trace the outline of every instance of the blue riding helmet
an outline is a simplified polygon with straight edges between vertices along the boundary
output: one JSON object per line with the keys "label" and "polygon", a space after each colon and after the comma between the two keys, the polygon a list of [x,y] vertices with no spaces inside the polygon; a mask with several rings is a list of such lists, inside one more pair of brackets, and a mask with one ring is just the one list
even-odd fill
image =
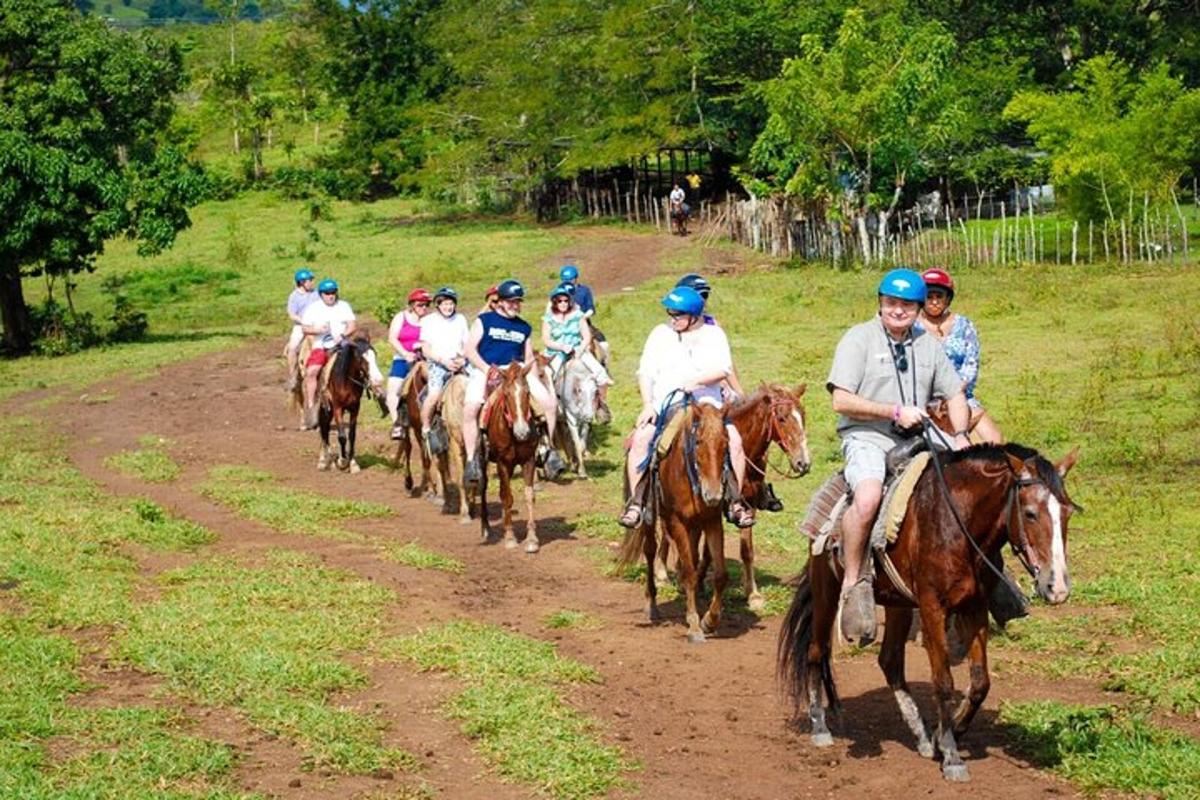
{"label": "blue riding helmet", "polygon": [[879,296],[887,296],[923,304],[926,299],[926,286],[920,274],[910,269],[904,268],[897,268],[886,273],[881,281],[878,290]]}
{"label": "blue riding helmet", "polygon": [[563,283],[553,288],[549,294],[549,298],[552,300],[558,296],[564,296],[571,297],[574,293],[574,287],[568,284]]}
{"label": "blue riding helmet", "polygon": [[703,313],[705,302],[703,297],[693,288],[684,286],[676,286],[661,301],[663,306],[668,310],[692,316],[698,316]]}
{"label": "blue riding helmet", "polygon": [[502,282],[497,288],[497,294],[500,300],[524,299],[525,295],[525,289],[520,282],[514,279],[510,279]]}
{"label": "blue riding helmet", "polygon": [[294,281],[297,285],[305,281],[311,280],[315,277],[313,272],[307,269],[300,269],[295,272]]}
{"label": "blue riding helmet", "polygon": [[678,280],[676,287],[687,287],[693,289],[700,294],[703,298],[707,299],[711,291],[711,285],[700,275],[696,273],[689,273]]}
{"label": "blue riding helmet", "polygon": [[573,281],[577,279],[579,275],[579,271],[577,267],[573,265],[565,265],[561,267],[559,274],[560,281],[565,282]]}
{"label": "blue riding helmet", "polygon": [[433,299],[435,303],[443,298],[448,298],[453,300],[457,303],[459,298],[457,293],[453,288],[444,286],[438,289],[437,289],[433,296]]}
{"label": "blue riding helmet", "polygon": [[321,281],[318,286],[318,292],[322,294],[330,293],[337,294],[339,290],[338,283],[334,280],[330,278],[326,278]]}

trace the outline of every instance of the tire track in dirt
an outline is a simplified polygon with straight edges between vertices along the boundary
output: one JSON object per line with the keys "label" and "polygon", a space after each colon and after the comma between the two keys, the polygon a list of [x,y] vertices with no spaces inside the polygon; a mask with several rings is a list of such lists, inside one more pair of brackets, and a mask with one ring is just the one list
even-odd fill
{"label": "tire track in dirt", "polygon": [[[52,421],[68,430],[71,458],[86,475],[114,493],[142,495],[221,534],[209,551],[246,553],[270,546],[312,553],[328,565],[349,569],[399,593],[402,600],[389,610],[389,627],[398,633],[453,617],[488,621],[536,638],[557,640],[562,653],[597,667],[605,683],[567,689],[570,702],[601,721],[605,732],[645,766],[631,777],[635,794],[650,797],[722,796],[765,799],[845,792],[883,797],[961,797],[961,788],[942,782],[936,764],[920,758],[871,657],[841,657],[835,667],[846,709],[834,748],[819,751],[786,725],[787,711],[777,694],[773,678],[778,619],[731,614],[723,624],[720,637],[702,646],[685,645],[678,605],[666,606],[667,622],[654,627],[643,622],[641,587],[602,577],[567,534],[551,533],[535,558],[478,543],[476,526],[463,527],[425,502],[405,497],[400,477],[382,469],[366,469],[357,477],[315,471],[316,436],[290,430],[295,418],[282,402],[275,342],[261,342],[163,370],[150,381],[115,380],[104,387],[118,399],[105,405],[73,404],[50,410]],[[395,517],[347,523],[352,530],[400,542],[414,538],[467,564],[466,574],[454,577],[412,569],[382,560],[368,547],[278,533],[230,514],[191,489],[214,464],[243,464],[270,471],[291,488],[389,504]],[[344,699],[377,708],[392,727],[387,740],[424,758],[425,776],[445,797],[517,797],[527,793],[488,774],[463,737],[435,709],[456,683],[436,675],[417,675],[404,664],[371,665],[372,687]],[[963,745],[977,793],[1023,798],[1075,793],[1070,787],[1008,753],[1008,734],[994,722],[997,699],[1096,697],[1089,686],[1001,675],[994,675],[992,695]],[[171,453],[185,469],[182,479],[171,485],[144,485],[104,468],[105,456],[130,447],[146,432],[172,439]],[[586,485],[555,486],[539,495],[539,519],[560,521],[588,504]],[[625,283],[627,276],[599,276],[606,236],[598,243],[568,246],[563,255],[576,255],[587,281],[598,287]],[[539,621],[562,607],[583,610],[603,621],[600,630],[546,631]],[[301,796],[274,778],[283,764],[243,765],[241,776],[285,797]],[[909,648],[910,676],[921,708],[931,709],[927,663],[919,649]],[[634,283],[658,268],[631,258],[638,240],[611,255]],[[654,260],[681,244],[662,236]],[[345,796],[342,779],[331,779],[326,796]]]}

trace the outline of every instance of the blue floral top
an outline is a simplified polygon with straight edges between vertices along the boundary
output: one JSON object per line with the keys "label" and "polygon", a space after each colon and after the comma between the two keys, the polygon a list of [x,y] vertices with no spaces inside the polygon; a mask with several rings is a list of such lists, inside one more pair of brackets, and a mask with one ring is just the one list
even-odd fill
{"label": "blue floral top", "polygon": [[973,399],[980,366],[980,345],[976,328],[968,318],[960,314],[956,314],[951,330],[942,341],[943,348],[964,383],[964,392],[968,400]]}
{"label": "blue floral top", "polygon": [[[577,348],[582,345],[582,332],[581,328],[584,317],[582,312],[576,307],[561,321],[555,318],[553,314],[549,312],[544,313],[543,320],[550,325],[550,340],[558,344],[562,344]],[[566,355],[563,351],[547,349],[543,354],[552,359],[565,359]]]}

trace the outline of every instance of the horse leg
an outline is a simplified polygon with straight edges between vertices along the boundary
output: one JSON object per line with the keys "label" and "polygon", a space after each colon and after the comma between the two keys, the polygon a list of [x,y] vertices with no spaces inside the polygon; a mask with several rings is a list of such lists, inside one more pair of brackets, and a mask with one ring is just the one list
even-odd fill
{"label": "horse leg", "polygon": [[661,617],[657,604],[656,570],[654,569],[657,546],[657,532],[653,527],[648,530],[643,527],[642,531],[643,543],[643,550],[647,567],[646,592],[646,611],[648,621],[652,623],[659,621]]}
{"label": "horse leg", "polygon": [[752,611],[761,611],[765,606],[765,599],[757,587],[754,564],[753,527],[741,529],[740,538],[740,555],[742,563],[742,576],[744,593],[747,599],[748,608]]}
{"label": "horse leg", "polygon": [[886,616],[885,631],[878,662],[888,684],[893,691],[903,719],[917,739],[917,750],[923,757],[930,758],[934,757],[934,749],[916,703],[909,690],[905,674],[905,646],[912,619],[912,610],[908,608],[886,607],[885,612]]}
{"label": "horse leg", "polygon": [[969,641],[970,677],[971,681],[969,691],[960,704],[954,716],[954,733],[959,736],[964,733],[988,694],[990,687],[990,680],[987,663],[987,643],[988,629],[986,608],[979,609],[959,616],[960,637]]}
{"label": "horse leg", "polygon": [[502,524],[504,544],[506,549],[516,549],[518,545],[512,525],[512,508],[514,499],[512,489],[512,466],[497,460],[497,470],[499,478],[499,491],[502,509]]}
{"label": "horse leg", "polygon": [[945,624],[945,611],[935,599],[922,597],[921,617],[923,640],[930,662],[932,679],[938,715],[938,721],[935,739],[937,748],[942,753],[942,773],[946,780],[960,782],[969,781],[969,772],[958,751],[953,729],[953,678],[950,667]]}
{"label": "horse leg", "polygon": [[699,575],[697,569],[697,560],[694,554],[699,538],[699,532],[693,534],[681,520],[673,516],[667,523],[670,535],[678,550],[678,571],[680,584],[684,590],[686,599],[686,619],[688,627],[687,640],[691,643],[704,642],[706,638],[700,622],[698,607]]}
{"label": "horse leg", "polygon": [[404,469],[404,484],[406,492],[411,492],[413,486],[413,482],[411,472],[411,461],[412,443],[408,432],[397,443],[397,447],[396,466],[398,470],[402,465]]}
{"label": "horse leg", "polygon": [[[669,582],[670,578],[667,563],[670,550],[670,538],[664,527],[662,532],[662,536],[660,545],[657,549],[656,557],[653,565],[648,564],[648,568],[652,568],[654,572],[657,581],[665,584]],[[658,532],[652,532],[651,535],[657,536]]]}
{"label": "horse leg", "polygon": [[[479,515],[482,541],[487,542],[490,538],[492,532],[488,523],[487,500],[487,476],[486,445],[481,445],[477,450],[480,467],[480,480],[478,486]],[[465,480],[463,484],[465,490]]]}
{"label": "horse leg", "polygon": [[826,719],[826,708],[822,701],[822,687],[830,710],[838,712],[841,706],[831,668],[832,640],[839,599],[840,583],[829,568],[829,553],[810,557],[809,576],[812,599],[811,603],[812,615],[811,620],[812,632],[806,656],[808,673],[809,709],[812,743],[819,748],[833,745],[833,738]]}
{"label": "horse leg", "polygon": [[704,531],[706,548],[706,558],[710,558],[714,566],[713,589],[709,607],[701,623],[703,630],[707,633],[715,633],[719,625],[723,603],[723,593],[728,583],[728,573],[724,554],[723,531],[720,516],[706,523]]}
{"label": "horse leg", "polygon": [[540,542],[537,535],[534,508],[535,460],[530,458],[522,467],[527,518],[527,531],[524,550],[530,554],[536,553],[540,548]]}
{"label": "horse leg", "polygon": [[333,424],[336,428],[339,445],[339,453],[336,464],[339,470],[344,470],[348,468],[348,460],[346,456],[347,442],[342,411],[339,407],[332,410]]}
{"label": "horse leg", "polygon": [[317,469],[322,471],[329,470],[332,458],[329,438],[331,426],[329,413],[322,407],[318,413],[318,423],[321,441],[321,446],[317,464]]}
{"label": "horse leg", "polygon": [[362,470],[356,461],[355,456],[357,421],[357,408],[349,412],[348,431],[349,451],[348,449],[349,470],[351,474],[356,474]]}

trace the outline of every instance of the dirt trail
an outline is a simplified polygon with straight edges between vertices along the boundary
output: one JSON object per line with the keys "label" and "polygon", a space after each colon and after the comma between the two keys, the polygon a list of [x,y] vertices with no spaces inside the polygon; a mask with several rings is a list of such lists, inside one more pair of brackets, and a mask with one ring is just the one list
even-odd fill
{"label": "dirt trail", "polygon": [[[631,775],[632,795],[659,798],[721,797],[786,798],[849,792],[849,796],[959,798],[964,788],[942,782],[936,764],[920,758],[871,657],[840,658],[835,667],[846,709],[834,748],[818,751],[809,745],[807,735],[790,730],[773,679],[778,619],[731,614],[716,638],[701,646],[686,645],[679,605],[666,605],[667,622],[654,627],[643,622],[641,587],[603,577],[569,534],[549,533],[537,557],[477,543],[477,527],[461,527],[427,503],[404,495],[400,476],[376,467],[354,476],[316,472],[316,436],[291,430],[295,416],[282,403],[276,342],[263,342],[165,369],[149,381],[116,380],[103,386],[119,399],[103,405],[73,404],[51,408],[50,417],[69,434],[71,458],[86,475],[114,493],[146,496],[220,534],[211,551],[251,553],[273,546],[303,551],[395,590],[402,599],[388,613],[395,633],[453,617],[488,621],[539,638],[556,639],[563,653],[599,668],[605,683],[570,690],[571,701],[601,721],[605,732],[645,766]],[[414,539],[465,562],[466,573],[457,577],[419,571],[380,560],[365,546],[281,534],[234,516],[194,491],[212,465],[235,463],[268,470],[292,488],[390,504],[396,516],[351,525],[362,533],[404,541]],[[377,709],[390,724],[389,742],[407,748],[426,764],[421,777],[446,798],[524,797],[531,791],[499,782],[436,707],[456,684],[437,675],[417,675],[403,663],[372,667],[373,688],[345,698],[347,703]],[[972,794],[1020,798],[1073,793],[1069,787],[1008,753],[1009,738],[994,718],[998,699],[1095,697],[1085,685],[1010,677],[995,674],[992,695],[963,745],[973,777]],[[381,781],[315,776],[299,771],[297,754],[231,723],[221,733],[246,755],[239,774],[246,786],[287,798],[344,797]],[[652,237],[586,229],[561,255],[575,255],[587,281],[601,291],[644,280],[684,244],[664,236]],[[149,433],[168,437],[185,474],[172,485],[146,485],[104,468],[103,459]],[[586,484],[550,487],[538,497],[539,518],[555,530],[588,502]],[[584,610],[604,622],[599,630],[546,631],[539,620],[563,607]],[[910,648],[908,661],[919,704],[930,709],[928,669],[923,652]],[[366,452],[383,434],[372,431],[361,437]]]}

